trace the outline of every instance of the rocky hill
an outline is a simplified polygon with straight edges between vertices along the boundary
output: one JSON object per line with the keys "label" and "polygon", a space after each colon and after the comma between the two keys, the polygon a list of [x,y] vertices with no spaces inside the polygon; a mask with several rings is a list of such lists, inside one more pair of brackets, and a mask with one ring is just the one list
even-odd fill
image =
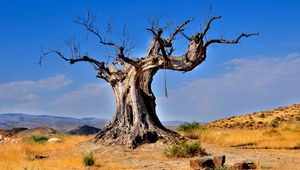
{"label": "rocky hill", "polygon": [[38,127],[30,129],[24,130],[16,134],[17,136],[22,138],[23,137],[34,135],[47,135],[45,136],[51,135],[56,133],[56,130],[48,127],[46,126],[40,126],[42,127]]}
{"label": "rocky hill", "polygon": [[104,125],[107,121],[106,119],[92,118],[82,118],[62,117],[58,116],[40,115],[36,115],[17,113],[7,113],[5,114],[0,114],[0,129],[10,129],[19,127],[23,127],[31,129],[32,128],[43,126],[47,126],[51,128],[55,129],[59,131],[64,131],[75,128],[79,126],[87,125],[97,127],[105,126]]}
{"label": "rocky hill", "polygon": [[235,116],[223,119],[218,120],[211,123],[207,124],[208,127],[219,128],[229,128],[238,129],[244,128],[253,129],[267,127],[275,127],[286,124],[290,124],[300,122],[300,103],[296,104],[295,104],[288,106],[279,107],[275,109],[251,113],[252,114],[247,114],[239,116]]}
{"label": "rocky hill", "polygon": [[66,133],[68,133],[74,135],[89,135],[98,133],[100,130],[101,129],[97,128],[91,126],[83,125],[85,126],[81,126],[71,130]]}
{"label": "rocky hill", "polygon": [[22,131],[27,130],[27,128],[12,128],[14,129],[3,130],[5,129],[0,129],[0,135],[4,137],[11,137],[17,134]]}

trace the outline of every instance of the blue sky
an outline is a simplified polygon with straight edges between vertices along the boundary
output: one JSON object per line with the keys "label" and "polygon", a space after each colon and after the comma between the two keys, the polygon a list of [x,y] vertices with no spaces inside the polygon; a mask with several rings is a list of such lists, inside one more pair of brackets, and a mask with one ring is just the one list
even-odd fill
{"label": "blue sky", "polygon": [[[300,26],[299,1],[261,1],[257,0],[233,1],[200,1],[164,0],[140,1],[136,0],[126,1],[59,0],[47,1],[30,0],[26,1],[14,0],[0,0],[0,15],[1,19],[0,36],[0,113],[15,112],[38,114],[60,115],[78,117],[92,117],[111,118],[114,112],[114,97],[109,85],[103,81],[95,78],[96,72],[87,64],[70,65],[60,60],[54,56],[50,56],[44,60],[42,67],[37,65],[40,49],[63,45],[69,38],[74,37],[81,42],[82,51],[105,61],[109,50],[99,47],[92,36],[87,34],[83,28],[73,22],[75,15],[83,13],[88,9],[96,11],[98,28],[104,28],[108,21],[113,22],[113,38],[116,42],[124,24],[126,24],[131,38],[139,42],[138,46],[132,52],[133,56],[142,57],[152,36],[145,29],[149,26],[147,16],[155,17],[162,16],[160,21],[162,26],[168,21],[173,21],[175,26],[181,22],[192,17],[196,18],[186,29],[187,35],[200,31],[208,17],[222,14],[222,19],[214,22],[210,31],[208,37],[231,39],[243,32],[249,33],[260,32],[260,36],[243,39],[239,45],[215,45],[208,50],[208,56],[206,61],[191,72],[186,73],[167,71],[169,98],[164,98],[162,71],[156,75],[152,86],[157,97],[157,109],[159,117],[163,120],[185,120],[210,121],[225,117],[267,109],[283,105],[299,102],[300,94],[300,79],[298,75],[300,71]],[[187,42],[179,36],[176,45],[176,54],[183,54],[187,47]]]}

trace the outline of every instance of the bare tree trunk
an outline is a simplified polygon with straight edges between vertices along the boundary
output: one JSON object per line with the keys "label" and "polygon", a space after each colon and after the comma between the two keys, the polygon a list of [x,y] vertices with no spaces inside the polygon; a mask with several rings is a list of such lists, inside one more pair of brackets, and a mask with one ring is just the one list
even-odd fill
{"label": "bare tree trunk", "polygon": [[112,120],[98,133],[93,142],[100,143],[98,142],[109,144],[109,145],[114,144],[126,145],[131,148],[134,148],[143,143],[151,143],[160,140],[170,143],[177,141],[179,136],[176,132],[171,131],[163,126],[157,116],[155,106],[155,97],[151,89],[152,79],[157,70],[149,70],[143,73],[139,73],[134,67],[129,66],[127,67],[131,67],[126,77],[123,81],[112,84],[112,86],[116,99],[116,114]]}

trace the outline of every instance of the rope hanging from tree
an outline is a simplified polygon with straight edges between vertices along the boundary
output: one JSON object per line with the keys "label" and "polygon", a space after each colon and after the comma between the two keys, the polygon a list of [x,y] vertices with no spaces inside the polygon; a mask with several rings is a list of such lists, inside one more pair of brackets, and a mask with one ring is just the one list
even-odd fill
{"label": "rope hanging from tree", "polygon": [[167,87],[166,73],[166,62],[164,62],[164,87],[165,97],[168,98]]}

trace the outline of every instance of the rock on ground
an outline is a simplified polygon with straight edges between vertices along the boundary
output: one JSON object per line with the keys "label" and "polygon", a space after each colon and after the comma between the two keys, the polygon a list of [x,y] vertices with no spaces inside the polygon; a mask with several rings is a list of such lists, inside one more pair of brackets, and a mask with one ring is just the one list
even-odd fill
{"label": "rock on ground", "polygon": [[50,140],[49,138],[47,142],[50,143],[59,143],[64,141],[58,138],[50,138]]}

